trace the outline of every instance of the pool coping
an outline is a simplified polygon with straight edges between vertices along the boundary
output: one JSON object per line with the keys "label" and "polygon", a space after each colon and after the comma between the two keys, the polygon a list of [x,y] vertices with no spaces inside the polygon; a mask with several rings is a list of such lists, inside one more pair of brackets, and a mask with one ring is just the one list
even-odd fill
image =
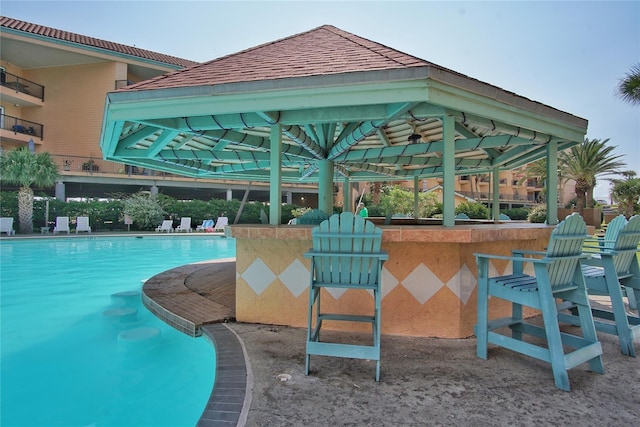
{"label": "pool coping", "polygon": [[214,301],[215,297],[205,297],[188,288],[186,284],[188,278],[196,272],[216,265],[220,268],[231,269],[235,272],[235,258],[227,258],[219,260],[190,264],[165,271],[147,280],[142,287],[141,297],[144,305],[157,317],[177,330],[195,338],[203,336],[211,342],[216,359],[215,379],[211,394],[197,424],[198,427],[241,426],[245,424],[250,406],[252,376],[245,349],[241,339],[225,323],[234,320],[235,310]]}
{"label": "pool coping", "polygon": [[215,349],[216,359],[216,369],[214,385],[208,402],[198,422],[196,427],[239,426],[245,425],[247,419],[252,397],[251,391],[252,375],[246,350],[240,338],[224,323],[203,325],[203,334],[212,341]]}

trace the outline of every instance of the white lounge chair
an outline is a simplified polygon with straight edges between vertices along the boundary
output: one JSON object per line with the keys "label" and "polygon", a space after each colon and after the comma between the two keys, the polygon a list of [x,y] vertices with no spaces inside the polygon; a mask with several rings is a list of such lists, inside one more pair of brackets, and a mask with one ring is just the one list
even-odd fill
{"label": "white lounge chair", "polygon": [[53,231],[54,234],[61,232],[65,232],[68,234],[70,233],[69,224],[69,217],[65,216],[66,217],[56,217],[56,224]]}
{"label": "white lounge chair", "polygon": [[204,220],[202,224],[197,226],[196,231],[203,232],[213,229],[214,225],[214,221],[211,219],[207,219],[209,220]]}
{"label": "white lounge chair", "polygon": [[214,231],[219,231],[217,230],[224,231],[224,227],[228,225],[228,217],[218,217],[218,218],[214,227]]}
{"label": "white lounge chair", "polygon": [[75,230],[77,235],[79,231],[87,231],[85,232],[91,233],[91,228],[89,224],[89,217],[85,216],[80,216],[82,217],[77,217],[76,230]]}
{"label": "white lounge chair", "polygon": [[13,228],[13,223],[14,219],[11,217],[3,217],[1,218],[0,219],[0,234],[6,232],[8,236],[15,235],[15,232]]}
{"label": "white lounge chair", "polygon": [[176,227],[175,231],[178,232],[184,231],[189,233],[192,231],[191,226],[191,217],[182,217],[181,220],[181,224]]}
{"label": "white lounge chair", "polygon": [[173,221],[171,220],[164,220],[162,224],[156,228],[156,232],[162,232],[167,231],[165,232],[169,233],[174,231],[173,226]]}

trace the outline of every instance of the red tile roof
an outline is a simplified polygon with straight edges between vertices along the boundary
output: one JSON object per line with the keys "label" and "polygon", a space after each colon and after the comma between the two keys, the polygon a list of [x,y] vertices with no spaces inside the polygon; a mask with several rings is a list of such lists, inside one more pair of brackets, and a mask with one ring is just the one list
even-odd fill
{"label": "red tile roof", "polygon": [[120,44],[52,28],[19,20],[2,16],[0,16],[0,27],[20,31],[54,39],[106,50],[116,53],[134,56],[140,58],[151,60],[182,67],[189,67],[199,63],[197,62],[179,58],[147,50]]}
{"label": "red tile roof", "polygon": [[411,67],[431,66],[441,68],[434,64],[383,45],[341,30],[331,25],[324,25],[309,31],[264,44],[194,66],[190,68],[161,76],[125,88],[122,90],[139,90],[209,85],[325,75],[356,72],[401,69]]}

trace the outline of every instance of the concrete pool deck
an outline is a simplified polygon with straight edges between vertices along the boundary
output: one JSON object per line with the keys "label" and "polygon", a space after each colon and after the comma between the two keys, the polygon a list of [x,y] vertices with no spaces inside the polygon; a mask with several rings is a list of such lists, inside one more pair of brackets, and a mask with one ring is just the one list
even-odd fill
{"label": "concrete pool deck", "polygon": [[[572,391],[568,393],[555,388],[550,365],[501,348],[490,347],[489,359],[485,361],[475,357],[475,338],[451,339],[423,338],[382,335],[382,381],[375,383],[375,365],[369,361],[320,357],[311,357],[311,375],[304,376],[305,330],[300,328],[233,322],[233,316],[211,312],[200,328],[216,345],[218,369],[214,391],[198,425],[203,426],[245,425],[250,426],[341,426],[372,425],[395,426],[432,425],[474,426],[481,425],[518,425],[523,426],[568,424],[589,426],[614,425],[636,425],[640,412],[640,358],[631,358],[621,354],[616,337],[598,334],[603,346],[606,373],[601,375],[590,372],[584,364],[569,371]],[[188,293],[197,294],[206,308],[209,300],[233,310],[234,300],[232,294],[236,270],[232,262],[223,264],[207,263],[181,267],[172,273],[183,282],[171,299],[177,308],[181,298],[192,298]],[[234,279],[225,284],[219,278],[225,276]]]}

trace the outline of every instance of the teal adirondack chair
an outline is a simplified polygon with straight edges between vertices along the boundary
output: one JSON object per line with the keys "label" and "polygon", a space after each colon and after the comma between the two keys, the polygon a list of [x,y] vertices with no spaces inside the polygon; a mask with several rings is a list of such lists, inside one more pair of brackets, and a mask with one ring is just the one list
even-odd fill
{"label": "teal adirondack chair", "polygon": [[[478,316],[475,331],[477,338],[477,356],[483,359],[488,358],[488,344],[494,344],[550,363],[556,386],[563,390],[570,391],[568,370],[587,361],[592,371],[604,373],[601,356],[602,348],[597,338],[593,318],[581,269],[581,261],[587,256],[582,254],[582,246],[587,235],[584,220],[577,214],[572,214],[556,226],[552,233],[545,252],[517,250],[510,256],[475,254],[478,267]],[[579,314],[579,321],[582,331],[582,337],[560,331],[556,303],[557,298],[573,302]],[[512,301],[512,317],[488,321],[488,301],[490,296]],[[511,260],[513,264],[513,274],[489,278],[489,259]],[[522,314],[523,304],[541,311],[544,323],[544,328],[524,321]],[[522,335],[531,335],[545,340],[547,345],[541,346],[524,340]],[[523,263],[532,262],[535,276],[523,273]],[[511,329],[511,337],[496,330],[506,326]],[[573,349],[565,355],[563,344]]]}
{"label": "teal adirondack chair", "polygon": [[[376,382],[380,377],[381,299],[381,285],[382,265],[388,258],[388,254],[380,249],[381,245],[382,230],[360,216],[356,216],[349,212],[334,214],[312,229],[313,248],[305,253],[305,257],[311,259],[309,304],[308,305],[308,322],[306,346],[305,374],[309,375],[310,356],[315,355],[364,359],[376,361]],[[345,288],[373,292],[373,314],[369,316],[321,312],[322,288]],[[367,345],[324,342],[320,340],[320,332],[324,320],[358,322],[366,322],[372,325],[373,340],[372,345]]]}
{"label": "teal adirondack chair", "polygon": [[[629,356],[635,357],[634,339],[640,338],[640,313],[637,306],[630,304],[630,308],[636,309],[636,315],[626,312],[623,297],[627,296],[630,302],[637,302],[640,298],[640,270],[637,257],[638,245],[640,241],[640,216],[634,216],[628,221],[621,215],[609,223],[604,238],[598,247],[587,252],[595,255],[586,261],[582,268],[588,292],[592,295],[608,296],[610,300],[612,309],[610,310],[592,308],[596,330],[618,336],[622,353]],[[561,303],[560,308],[570,308],[570,313],[561,313],[559,317],[561,321],[573,324],[577,322],[574,304]]]}

